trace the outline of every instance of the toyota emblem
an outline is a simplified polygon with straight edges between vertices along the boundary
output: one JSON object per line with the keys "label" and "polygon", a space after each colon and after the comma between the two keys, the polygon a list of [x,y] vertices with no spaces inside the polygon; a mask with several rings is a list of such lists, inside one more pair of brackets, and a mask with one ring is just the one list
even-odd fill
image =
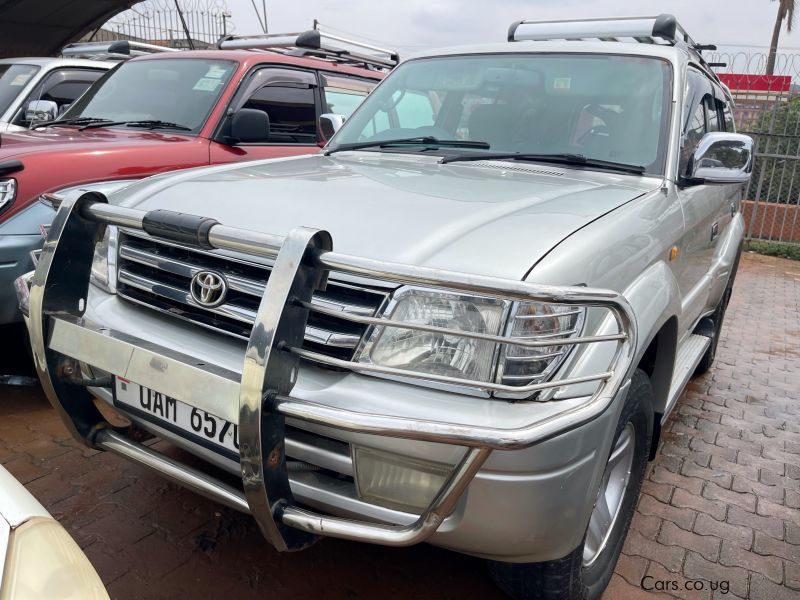
{"label": "toyota emblem", "polygon": [[201,306],[207,308],[213,308],[219,306],[225,301],[228,290],[228,282],[222,274],[212,271],[199,271],[192,277],[190,285],[190,294],[194,301]]}

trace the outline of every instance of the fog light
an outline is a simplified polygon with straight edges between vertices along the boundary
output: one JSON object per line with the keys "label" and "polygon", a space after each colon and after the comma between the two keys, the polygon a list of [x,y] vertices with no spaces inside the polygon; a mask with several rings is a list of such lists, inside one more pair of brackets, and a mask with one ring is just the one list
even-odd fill
{"label": "fog light", "polygon": [[371,503],[403,511],[420,512],[427,508],[444,484],[453,468],[449,465],[401,456],[391,453],[364,447],[354,446],[354,463],[356,487],[360,498]]}

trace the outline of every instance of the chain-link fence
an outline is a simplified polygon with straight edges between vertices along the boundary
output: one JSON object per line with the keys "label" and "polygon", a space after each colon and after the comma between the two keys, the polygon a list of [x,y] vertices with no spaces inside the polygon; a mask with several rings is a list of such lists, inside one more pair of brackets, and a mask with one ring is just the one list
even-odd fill
{"label": "chain-link fence", "polygon": [[738,131],[752,136],[755,141],[755,158],[754,173],[748,188],[744,209],[747,226],[747,238],[796,244],[800,244],[800,88],[795,82],[800,83],[800,53],[782,53],[777,56],[774,75],[765,75],[768,51],[721,50],[705,55],[709,63],[716,63],[715,70],[730,89],[736,102],[735,114]]}

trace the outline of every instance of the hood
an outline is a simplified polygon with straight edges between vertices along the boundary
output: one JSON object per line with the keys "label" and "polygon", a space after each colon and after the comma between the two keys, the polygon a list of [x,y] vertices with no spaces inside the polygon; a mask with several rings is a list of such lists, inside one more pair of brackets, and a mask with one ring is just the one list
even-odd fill
{"label": "hood", "polygon": [[162,209],[212,217],[227,225],[282,235],[297,225],[327,230],[332,234],[335,251],[377,259],[516,279],[520,279],[547,252],[576,230],[661,184],[659,179],[509,162],[474,162],[438,164],[438,157],[429,156],[348,152],[325,157],[321,154],[208,169],[171,176],[160,176],[154,181],[133,186],[111,200],[143,210]]}
{"label": "hood", "polygon": [[0,58],[26,56],[50,56],[56,54],[65,44],[77,40],[85,34],[105,23],[110,18],[137,3],[140,0],[60,0],[56,2],[49,0],[0,0],[0,40],[4,40],[0,47]]}
{"label": "hood", "polygon": [[66,152],[81,152],[88,150],[119,149],[129,146],[138,147],[169,142],[190,142],[197,138],[170,132],[123,128],[98,128],[81,131],[74,127],[52,127],[38,130],[27,130],[12,133],[8,132],[0,135],[0,159],[4,160],[30,154],[48,153],[55,154]]}

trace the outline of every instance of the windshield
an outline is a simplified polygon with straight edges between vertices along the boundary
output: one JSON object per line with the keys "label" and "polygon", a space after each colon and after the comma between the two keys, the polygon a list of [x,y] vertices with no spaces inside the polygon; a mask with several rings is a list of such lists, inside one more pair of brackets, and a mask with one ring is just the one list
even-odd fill
{"label": "windshield", "polygon": [[365,100],[334,138],[331,148],[364,142],[429,136],[442,140],[464,140],[489,143],[489,148],[433,147],[429,144],[373,147],[368,151],[437,153],[443,155],[476,153],[573,154],[592,159],[643,166],[647,173],[663,174],[667,133],[670,114],[671,69],[668,62],[655,58],[612,55],[540,54],[461,56],[413,60],[401,65]]}
{"label": "windshield", "polygon": [[31,65],[9,64],[0,64],[0,114],[4,113],[11,105],[32,78],[39,70],[38,66]]}
{"label": "windshield", "polygon": [[236,68],[236,62],[220,60],[192,59],[158,59],[126,62],[103,76],[60,118],[64,120],[86,117],[115,121],[164,121],[184,126],[196,134],[202,127]]}

